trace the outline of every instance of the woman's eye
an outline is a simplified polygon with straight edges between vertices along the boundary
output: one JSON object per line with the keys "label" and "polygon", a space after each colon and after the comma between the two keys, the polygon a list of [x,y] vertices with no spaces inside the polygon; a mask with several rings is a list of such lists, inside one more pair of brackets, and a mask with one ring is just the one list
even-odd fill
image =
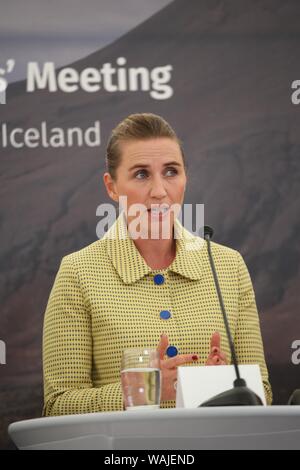
{"label": "woman's eye", "polygon": [[[134,177],[137,179],[145,179],[148,175],[148,174],[147,170],[139,170],[135,173]],[[165,174],[167,177],[177,175],[178,173],[178,171],[174,168],[167,168]]]}
{"label": "woman's eye", "polygon": [[147,176],[147,174],[146,170],[140,170],[135,173],[135,177],[138,179],[144,179],[145,176]]}
{"label": "woman's eye", "polygon": [[173,176],[177,174],[179,172],[174,168],[168,168],[166,172],[167,176]]}

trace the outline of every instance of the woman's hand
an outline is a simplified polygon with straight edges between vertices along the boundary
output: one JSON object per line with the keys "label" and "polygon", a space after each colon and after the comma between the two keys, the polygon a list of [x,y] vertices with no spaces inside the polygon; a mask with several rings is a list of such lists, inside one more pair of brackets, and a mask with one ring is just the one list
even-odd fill
{"label": "woman's hand", "polygon": [[228,363],[226,356],[221,350],[221,345],[220,347],[221,339],[220,335],[218,332],[214,332],[211,338],[211,350],[206,362],[206,365],[227,365]]}
{"label": "woman's hand", "polygon": [[[172,400],[176,400],[176,391],[175,386],[177,379],[177,367],[187,363],[193,362],[198,360],[198,356],[196,354],[178,355],[169,359],[164,359],[169,343],[167,334],[162,334],[159,344],[157,348],[160,356],[161,384],[161,401]],[[211,338],[211,348],[210,353],[206,361],[206,365],[224,365],[228,364],[226,356],[221,350],[221,338],[219,332],[214,332]]]}
{"label": "woman's hand", "polygon": [[174,400],[176,399],[176,393],[175,384],[177,380],[177,367],[182,365],[188,363],[198,360],[198,356],[194,354],[180,355],[168,359],[164,359],[165,354],[167,349],[169,345],[168,336],[164,334],[161,337],[159,344],[157,348],[160,356],[161,384],[161,401]]}

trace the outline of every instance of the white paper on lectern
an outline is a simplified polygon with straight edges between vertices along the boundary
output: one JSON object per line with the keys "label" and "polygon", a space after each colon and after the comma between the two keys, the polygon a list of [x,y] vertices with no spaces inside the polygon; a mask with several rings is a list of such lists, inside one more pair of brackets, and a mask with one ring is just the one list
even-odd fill
{"label": "white paper on lectern", "polygon": [[[222,366],[211,366],[189,367],[178,367],[177,372],[177,383],[176,408],[195,408],[207,400],[222,392],[233,388],[233,383],[236,377],[233,365]],[[239,365],[240,376],[245,379],[248,388],[255,392],[261,399],[264,405],[266,405],[266,401],[262,379],[259,365]]]}

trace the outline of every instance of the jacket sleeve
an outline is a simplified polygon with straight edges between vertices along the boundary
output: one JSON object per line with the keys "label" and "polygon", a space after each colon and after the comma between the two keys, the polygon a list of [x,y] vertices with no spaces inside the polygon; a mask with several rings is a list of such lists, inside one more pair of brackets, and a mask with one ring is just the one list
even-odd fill
{"label": "jacket sleeve", "polygon": [[79,279],[72,262],[72,254],[63,259],[55,280],[48,302],[44,320],[43,343],[44,404],[43,415],[47,416],[88,413],[93,412],[123,410],[123,402],[120,382],[110,383],[98,388],[94,387],[92,379],[93,346],[91,316],[80,285]]}
{"label": "jacket sleeve", "polygon": [[267,404],[271,406],[272,400],[272,393],[271,386],[269,382],[268,372],[265,360],[263,345],[260,326],[255,297],[251,280],[247,267],[241,255],[237,252],[238,260],[239,296],[239,310],[234,342],[238,361],[242,364],[259,364],[261,372],[264,388]]}

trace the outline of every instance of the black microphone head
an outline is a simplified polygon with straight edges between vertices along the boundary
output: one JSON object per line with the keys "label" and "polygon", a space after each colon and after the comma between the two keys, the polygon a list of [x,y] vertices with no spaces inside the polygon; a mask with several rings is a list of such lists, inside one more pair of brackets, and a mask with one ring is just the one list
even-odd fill
{"label": "black microphone head", "polygon": [[239,386],[228,390],[215,396],[198,406],[199,407],[236,406],[259,406],[263,405],[261,398],[255,394],[252,390],[245,386]]}
{"label": "black microphone head", "polygon": [[204,228],[204,237],[205,239],[207,235],[210,238],[212,238],[214,232],[212,228],[209,226],[205,225]]}

